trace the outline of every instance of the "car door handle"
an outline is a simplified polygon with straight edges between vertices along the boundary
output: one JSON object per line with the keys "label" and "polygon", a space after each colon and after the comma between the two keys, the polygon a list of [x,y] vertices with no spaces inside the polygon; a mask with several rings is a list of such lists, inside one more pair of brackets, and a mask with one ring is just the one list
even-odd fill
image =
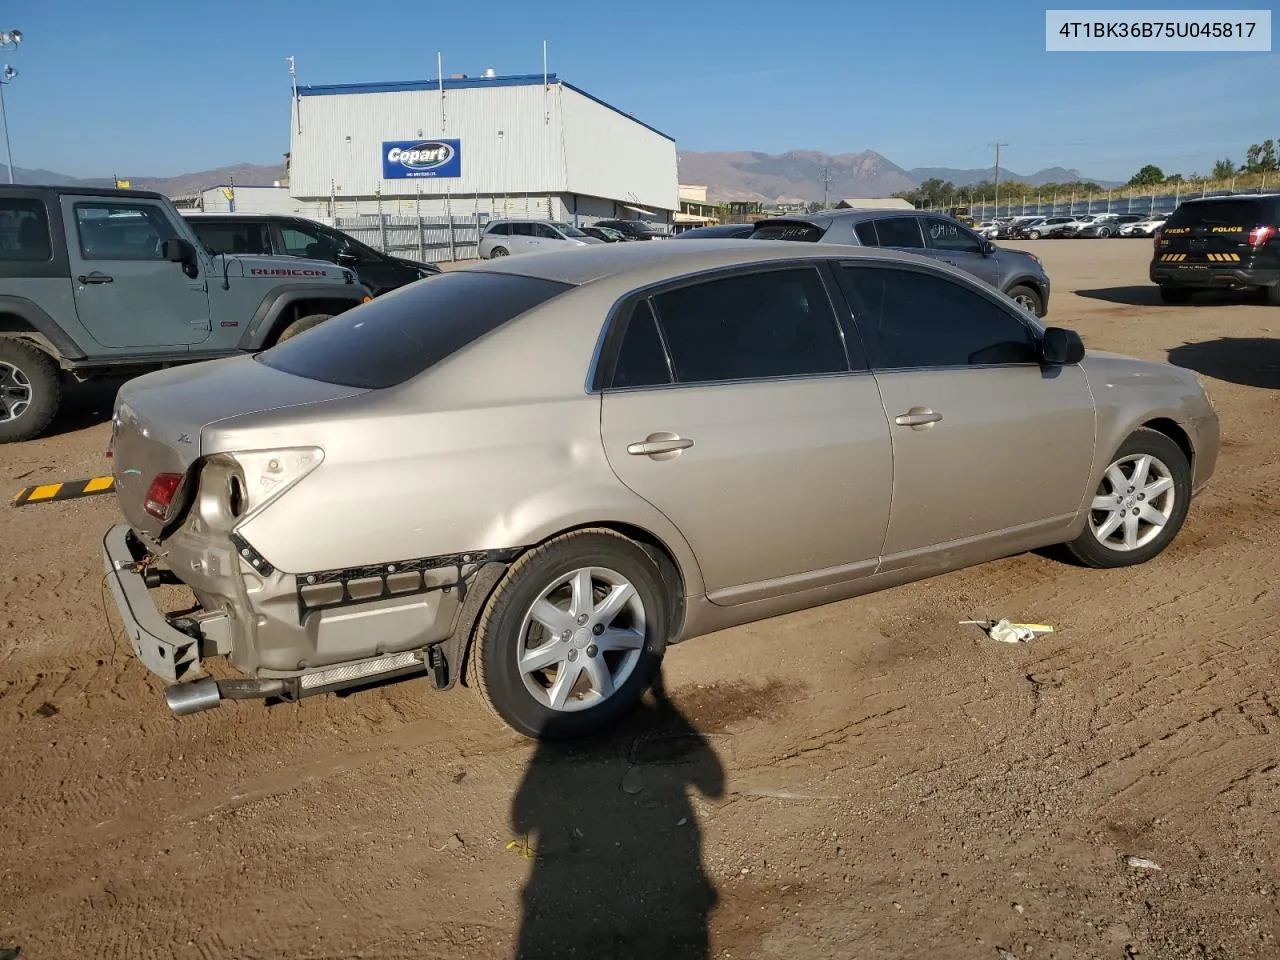
{"label": "car door handle", "polygon": [[627,453],[634,456],[648,456],[658,459],[664,460],[672,458],[693,445],[694,440],[667,433],[649,435],[645,441],[628,444]]}
{"label": "car door handle", "polygon": [[914,407],[907,413],[895,417],[895,424],[902,426],[908,426],[914,428],[926,428],[932,424],[943,419],[942,415],[927,408]]}
{"label": "car door handle", "polygon": [[87,275],[81,275],[77,277],[78,282],[83,285],[92,284],[101,284],[112,283],[114,278],[96,271]]}

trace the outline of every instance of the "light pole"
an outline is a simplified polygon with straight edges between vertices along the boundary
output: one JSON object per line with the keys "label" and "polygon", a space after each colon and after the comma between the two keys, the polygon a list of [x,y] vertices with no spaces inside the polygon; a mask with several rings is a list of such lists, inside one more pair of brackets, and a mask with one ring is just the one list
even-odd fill
{"label": "light pole", "polygon": [[0,111],[3,115],[3,124],[8,170],[8,179],[10,184],[15,183],[15,176],[9,135],[7,106],[4,99],[4,88],[18,76],[17,70],[6,64],[0,79]]}
{"label": "light pole", "polygon": [[[6,63],[0,81],[0,111],[3,115],[3,121],[9,183],[13,184],[15,180],[8,126],[7,107],[4,102],[4,87],[18,76],[18,71]],[[22,43],[23,35],[19,29],[13,29],[9,31],[0,32],[0,49],[15,49]]]}

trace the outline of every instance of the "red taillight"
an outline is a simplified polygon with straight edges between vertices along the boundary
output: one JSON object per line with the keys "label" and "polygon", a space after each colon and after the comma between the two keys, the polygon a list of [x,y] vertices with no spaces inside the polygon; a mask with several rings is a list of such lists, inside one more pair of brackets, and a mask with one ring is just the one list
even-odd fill
{"label": "red taillight", "polygon": [[144,502],[144,509],[150,515],[162,521],[166,519],[175,494],[182,481],[182,474],[160,473],[153,479],[148,489]]}
{"label": "red taillight", "polygon": [[1250,231],[1247,241],[1250,247],[1258,248],[1262,247],[1273,237],[1277,235],[1277,228],[1273,226],[1259,226]]}

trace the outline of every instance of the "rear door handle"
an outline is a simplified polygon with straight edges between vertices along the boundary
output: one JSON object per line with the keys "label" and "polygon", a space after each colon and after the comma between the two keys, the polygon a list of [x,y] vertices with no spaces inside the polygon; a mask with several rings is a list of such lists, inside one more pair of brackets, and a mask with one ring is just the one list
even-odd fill
{"label": "rear door handle", "polygon": [[943,420],[942,415],[927,408],[914,407],[907,413],[895,417],[895,424],[902,426],[907,426],[917,429],[926,429],[934,423]]}
{"label": "rear door handle", "polygon": [[114,278],[96,271],[87,275],[81,275],[77,277],[78,282],[83,285],[92,284],[101,284],[112,283]]}
{"label": "rear door handle", "polygon": [[692,439],[665,434],[651,434],[645,441],[628,444],[627,453],[634,456],[649,456],[655,459],[666,460],[679,455],[681,451],[694,445]]}

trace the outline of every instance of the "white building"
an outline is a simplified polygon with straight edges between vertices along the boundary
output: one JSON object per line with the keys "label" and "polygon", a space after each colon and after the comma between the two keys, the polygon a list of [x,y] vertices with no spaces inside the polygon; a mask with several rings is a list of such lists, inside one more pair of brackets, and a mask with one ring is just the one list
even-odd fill
{"label": "white building", "polygon": [[219,184],[205,189],[198,194],[174,198],[175,204],[181,209],[207,213],[242,213],[290,215],[313,217],[327,213],[327,204],[306,203],[291,197],[289,187],[278,184],[272,186]]}
{"label": "white building", "polygon": [[678,207],[676,151],[674,139],[552,74],[500,77],[487,70],[483,78],[459,75],[441,80],[309,86],[299,86],[293,105],[289,193],[304,206],[328,205],[331,217],[370,213],[488,218],[533,216],[586,224],[598,219],[620,217],[670,223]]}

